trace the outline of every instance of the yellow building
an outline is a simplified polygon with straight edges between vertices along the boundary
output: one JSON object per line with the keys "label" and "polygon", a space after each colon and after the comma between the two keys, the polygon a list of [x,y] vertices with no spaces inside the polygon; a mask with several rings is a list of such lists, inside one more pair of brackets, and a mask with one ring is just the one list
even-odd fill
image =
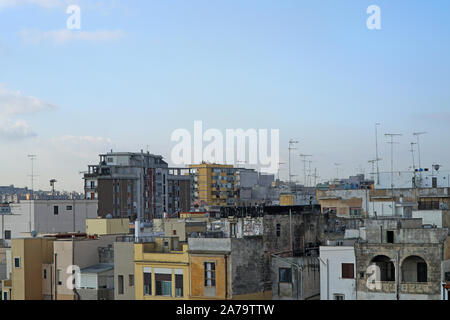
{"label": "yellow building", "polygon": [[190,260],[192,283],[192,299],[200,300],[225,300],[230,297],[228,288],[230,287],[231,279],[228,281],[230,273],[230,266],[228,262],[228,255],[220,254],[216,254],[191,254]]}
{"label": "yellow building", "polygon": [[194,179],[194,196],[195,200],[200,202],[205,205],[215,205],[219,206],[234,205],[237,203],[238,197],[238,193],[235,189],[236,173],[236,169],[231,165],[226,165],[202,163],[198,165],[191,165],[190,168],[194,170],[195,174]]}
{"label": "yellow building", "polygon": [[51,281],[52,277],[53,251],[53,245],[54,239],[36,238],[26,238],[24,239],[11,239],[11,246],[12,272],[11,285],[12,289],[11,300],[42,300],[51,298],[52,290],[52,285]]}
{"label": "yellow building", "polygon": [[89,235],[105,235],[122,234],[126,234],[130,233],[130,224],[128,218],[120,219],[105,219],[100,218],[96,219],[86,219],[86,233]]}
{"label": "yellow building", "polygon": [[294,206],[295,204],[295,195],[293,194],[280,194],[280,206]]}
{"label": "yellow building", "polygon": [[188,244],[178,242],[178,237],[164,237],[160,238],[155,238],[154,242],[135,244],[135,300],[169,300],[173,299],[180,300],[185,300],[190,298],[190,276]]}

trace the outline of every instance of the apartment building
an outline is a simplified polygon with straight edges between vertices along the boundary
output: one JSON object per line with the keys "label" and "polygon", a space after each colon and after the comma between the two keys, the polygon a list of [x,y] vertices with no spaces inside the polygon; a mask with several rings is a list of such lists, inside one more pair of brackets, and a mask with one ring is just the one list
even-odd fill
{"label": "apartment building", "polygon": [[[105,267],[100,264],[104,263],[101,252],[103,248],[112,247],[116,239],[117,235],[105,235],[97,237],[87,237],[80,235],[80,237],[61,238],[54,242],[54,270],[56,270],[56,283],[53,289],[56,293],[55,296],[57,300],[75,300],[86,299],[86,297],[96,297],[99,299],[108,299],[114,297],[113,286],[113,260],[107,261],[108,266]],[[68,278],[73,276],[71,266],[77,266],[81,272],[80,277],[73,287],[67,287]]]}
{"label": "apartment building", "polygon": [[7,291],[11,289],[9,298],[12,300],[48,300],[52,299],[52,287],[55,278],[52,272],[53,254],[53,249],[54,239],[36,238],[22,238],[11,240],[11,268],[12,274],[10,283],[5,281],[6,286],[10,285],[10,288],[3,288]]}
{"label": "apartment building", "polygon": [[216,206],[235,206],[238,198],[238,187],[236,183],[236,169],[231,165],[226,165],[204,163],[197,165],[190,165],[194,176],[194,198],[197,203],[201,205]]}
{"label": "apartment building", "polygon": [[84,187],[86,199],[98,199],[99,203],[98,212],[99,216],[104,217],[110,215],[115,218],[128,218],[133,221],[139,218],[142,220],[149,220],[155,218],[162,218],[168,210],[168,166],[161,156],[142,152],[138,153],[126,152],[111,152],[100,155],[100,160],[98,165],[89,165],[88,170],[84,175]]}
{"label": "apartment building", "polygon": [[50,199],[48,200],[23,200],[18,203],[13,203],[9,205],[10,209],[10,213],[4,213],[1,215],[0,224],[1,233],[0,238],[9,243],[11,239],[29,236],[32,234],[62,233],[69,232],[79,232],[84,233],[86,229],[85,219],[97,218],[97,211],[98,205],[97,200],[58,200]]}
{"label": "apartment building", "polygon": [[168,213],[170,217],[175,216],[181,212],[185,212],[190,210],[191,206],[194,201],[193,194],[193,176],[190,169],[182,168],[169,168],[168,183]]}
{"label": "apartment building", "polygon": [[170,299],[183,300],[190,299],[191,294],[190,287],[190,273],[188,247],[186,243],[179,242],[178,237],[155,237],[153,240],[145,243],[136,243],[134,246],[134,255],[135,299],[138,300],[172,300]]}

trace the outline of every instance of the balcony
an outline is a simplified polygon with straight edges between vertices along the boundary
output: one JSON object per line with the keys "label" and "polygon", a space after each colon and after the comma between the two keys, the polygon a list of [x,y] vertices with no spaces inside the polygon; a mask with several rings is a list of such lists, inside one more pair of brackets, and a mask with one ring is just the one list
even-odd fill
{"label": "balcony", "polygon": [[401,283],[400,287],[402,293],[413,294],[430,294],[432,291],[431,285],[427,282],[407,282],[405,283]]}
{"label": "balcony", "polygon": [[368,290],[368,291],[373,292],[394,293],[396,292],[396,282],[394,281],[373,281],[371,287],[367,286]]}

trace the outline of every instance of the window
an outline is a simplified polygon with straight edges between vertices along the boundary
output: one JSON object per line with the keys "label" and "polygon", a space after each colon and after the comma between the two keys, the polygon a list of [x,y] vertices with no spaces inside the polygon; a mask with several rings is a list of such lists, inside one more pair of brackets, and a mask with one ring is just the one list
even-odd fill
{"label": "window", "polygon": [[47,271],[45,268],[43,271],[43,278],[46,279],[47,279]]}
{"label": "window", "polygon": [[281,233],[281,226],[282,225],[278,224],[276,226],[276,231],[277,237],[280,237]]}
{"label": "window", "polygon": [[173,235],[176,235],[177,234],[176,230],[173,230]]}
{"label": "window", "polygon": [[394,231],[387,231],[387,243],[394,243]]}
{"label": "window", "polygon": [[4,239],[9,240],[11,239],[11,230],[5,230],[4,233]]}
{"label": "window", "polygon": [[175,296],[178,297],[183,297],[183,275],[181,274],[176,274],[175,277]]}
{"label": "window", "polygon": [[58,285],[62,285],[62,272],[61,270],[57,270],[57,283]]}
{"label": "window", "polygon": [[341,294],[334,294],[334,300],[345,300],[345,295]]}
{"label": "window", "polygon": [[170,274],[155,273],[155,291],[156,296],[172,296],[172,275]]}
{"label": "window", "polygon": [[354,279],[354,264],[352,263],[342,263],[342,279]]}
{"label": "window", "polygon": [[113,158],[112,157],[108,157],[107,159],[107,163],[112,163],[113,162]]}
{"label": "window", "polygon": [[70,206],[66,206],[66,210],[69,211],[73,210],[72,209],[72,206],[68,205]]}
{"label": "window", "polygon": [[58,206],[54,206],[54,215],[58,215],[59,213],[59,207]]}
{"label": "window", "polygon": [[144,268],[144,295],[152,295],[152,276],[151,269]]}
{"label": "window", "polygon": [[129,275],[129,286],[132,287],[134,286],[134,275]]}
{"label": "window", "polygon": [[8,300],[8,292],[4,292],[3,295],[3,300]]}
{"label": "window", "polygon": [[208,287],[214,287],[216,286],[215,267],[215,263],[213,262],[206,262],[204,263],[205,275],[205,286]]}
{"label": "window", "polygon": [[425,262],[421,262],[417,263],[417,282],[427,282],[427,266]]}
{"label": "window", "polygon": [[231,232],[231,237],[236,237],[236,223],[232,223],[230,224]]}
{"label": "window", "polygon": [[118,275],[118,294],[120,295],[124,294],[124,280],[123,275]]}
{"label": "window", "polygon": [[279,268],[279,282],[282,283],[291,283],[292,281],[292,272],[291,268]]}
{"label": "window", "polygon": [[17,268],[21,268],[21,262],[20,257],[15,257],[14,260],[14,267]]}
{"label": "window", "polygon": [[360,208],[350,208],[350,216],[360,216],[362,213],[362,209]]}

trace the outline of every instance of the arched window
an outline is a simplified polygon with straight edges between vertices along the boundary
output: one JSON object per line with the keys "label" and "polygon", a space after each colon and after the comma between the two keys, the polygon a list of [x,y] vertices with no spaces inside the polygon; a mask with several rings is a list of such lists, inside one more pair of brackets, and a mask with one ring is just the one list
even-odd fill
{"label": "arched window", "polygon": [[374,265],[378,267],[379,268],[380,276],[380,281],[395,281],[395,268],[394,264],[389,257],[382,255],[380,255],[375,257],[371,260],[370,265]]}
{"label": "arched window", "polygon": [[404,260],[401,267],[402,275],[402,282],[427,282],[427,265],[424,259],[418,256],[410,256]]}

